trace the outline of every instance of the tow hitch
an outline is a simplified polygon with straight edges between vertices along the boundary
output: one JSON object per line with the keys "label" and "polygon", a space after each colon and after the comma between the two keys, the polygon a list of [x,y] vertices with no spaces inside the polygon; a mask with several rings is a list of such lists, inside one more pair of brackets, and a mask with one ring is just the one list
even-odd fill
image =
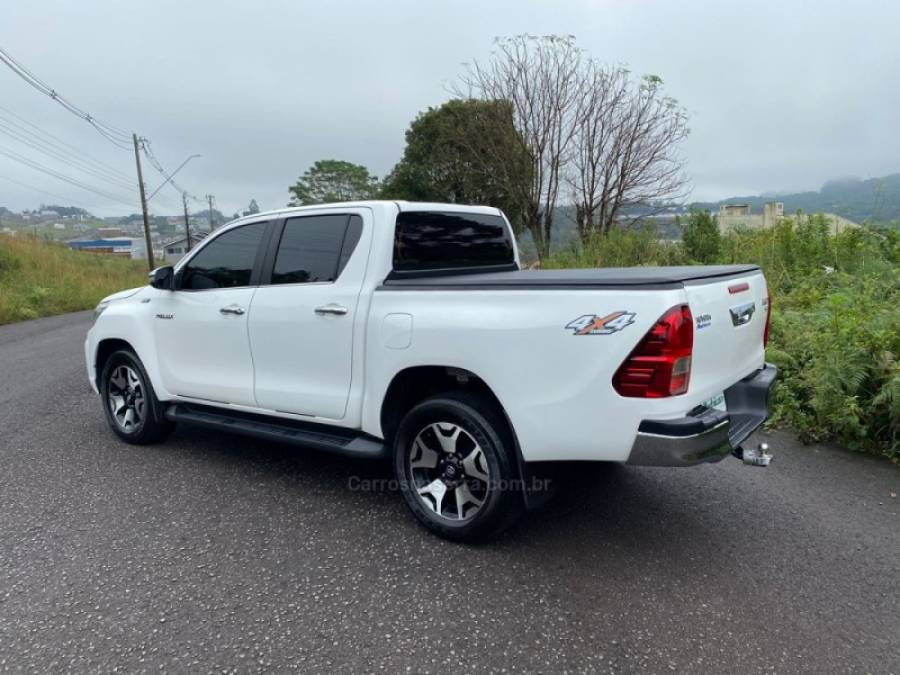
{"label": "tow hitch", "polygon": [[747,449],[742,446],[735,448],[732,453],[735,457],[742,460],[745,464],[753,466],[767,467],[773,459],[773,455],[768,453],[769,447],[767,443],[760,443],[756,449],[751,448]]}

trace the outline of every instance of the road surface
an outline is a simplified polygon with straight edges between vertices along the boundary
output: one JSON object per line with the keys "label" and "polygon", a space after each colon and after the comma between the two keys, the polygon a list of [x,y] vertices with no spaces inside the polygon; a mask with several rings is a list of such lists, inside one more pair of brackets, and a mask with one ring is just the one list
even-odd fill
{"label": "road surface", "polygon": [[442,542],[418,527],[396,493],[353,490],[359,478],[387,478],[387,468],[206,431],[178,429],[165,445],[130,447],[114,439],[83,373],[82,340],[91,318],[81,313],[0,327],[0,671],[47,672],[529,672],[900,673],[900,497],[900,471],[885,461],[828,447],[801,447],[781,433],[768,437],[778,456],[769,469],[748,468],[734,460],[691,469],[613,467],[585,472],[567,494],[490,545],[469,547]]}

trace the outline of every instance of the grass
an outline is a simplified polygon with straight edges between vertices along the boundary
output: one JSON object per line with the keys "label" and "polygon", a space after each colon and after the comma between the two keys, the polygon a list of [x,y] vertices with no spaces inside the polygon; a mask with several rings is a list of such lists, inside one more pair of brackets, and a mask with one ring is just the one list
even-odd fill
{"label": "grass", "polygon": [[71,250],[64,245],[38,240],[32,237],[0,235],[0,325],[13,322],[91,308],[103,297],[117,291],[147,283],[146,263],[113,256]]}

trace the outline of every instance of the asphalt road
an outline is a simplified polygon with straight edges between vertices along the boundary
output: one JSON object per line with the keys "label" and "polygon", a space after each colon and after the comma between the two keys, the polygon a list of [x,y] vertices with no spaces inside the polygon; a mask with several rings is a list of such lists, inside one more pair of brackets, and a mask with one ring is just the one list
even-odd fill
{"label": "asphalt road", "polygon": [[608,468],[586,472],[559,501],[529,517],[493,544],[472,548],[443,542],[418,527],[396,493],[351,491],[351,479],[387,477],[386,468],[203,431],[179,428],[165,444],[142,448],[123,445],[107,430],[97,397],[89,390],[83,370],[82,341],[90,319],[82,313],[0,327],[0,671],[47,672],[482,672],[900,672],[900,497],[900,471],[886,462],[828,447],[801,447],[781,433],[769,438],[778,456],[769,470],[746,467],[734,460],[692,469]]}

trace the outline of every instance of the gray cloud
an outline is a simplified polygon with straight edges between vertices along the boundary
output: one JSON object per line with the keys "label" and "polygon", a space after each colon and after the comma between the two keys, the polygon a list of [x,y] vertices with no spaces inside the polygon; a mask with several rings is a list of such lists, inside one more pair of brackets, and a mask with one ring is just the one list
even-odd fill
{"label": "gray cloud", "polygon": [[[501,1],[281,2],[43,0],[6,6],[0,44],[46,81],[99,118],[149,137],[162,163],[173,168],[189,153],[203,154],[180,174],[182,184],[198,195],[213,192],[228,215],[255,198],[264,209],[285,205],[288,186],[313,160],[332,157],[361,163],[383,176],[402,153],[404,129],[419,110],[447,99],[447,87],[464,61],[488,55],[493,37],[523,32],[575,34],[581,47],[602,60],[626,64],[637,73],[656,73],[691,113],[692,136],[684,147],[698,200],[779,189],[815,189],[827,178],[849,175],[870,176],[900,171],[900,134],[896,134],[900,94],[900,48],[895,35],[900,6],[886,2],[665,2],[506,0]],[[111,145],[4,69],[0,69],[0,104],[133,177],[132,155]],[[0,157],[0,204],[19,209],[58,199],[7,181],[4,175],[107,215],[129,210]],[[158,214],[178,211],[179,196],[169,189],[153,208]],[[77,176],[51,159],[27,151],[37,161]],[[16,142],[0,135],[0,147],[17,148]]]}

